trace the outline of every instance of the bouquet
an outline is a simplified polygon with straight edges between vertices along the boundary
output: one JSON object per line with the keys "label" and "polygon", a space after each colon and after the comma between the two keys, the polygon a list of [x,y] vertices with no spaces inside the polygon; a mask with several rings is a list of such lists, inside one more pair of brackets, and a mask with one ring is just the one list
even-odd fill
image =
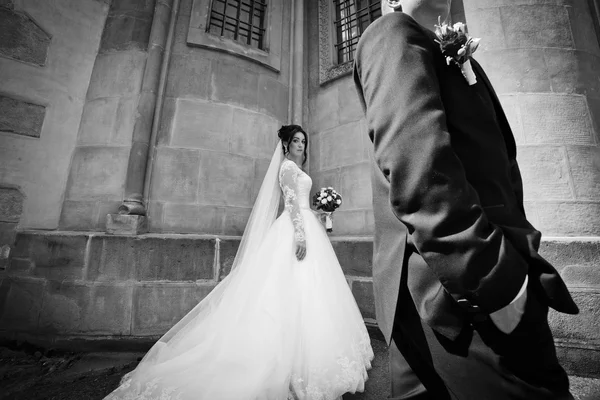
{"label": "bouquet", "polygon": [[322,210],[325,214],[325,225],[327,232],[332,232],[332,222],[331,215],[342,203],[342,196],[331,187],[323,188],[314,194],[313,199],[313,204],[317,210]]}
{"label": "bouquet", "polygon": [[477,81],[470,62],[470,57],[476,50],[479,44],[480,39],[470,37],[465,31],[466,25],[460,22],[450,25],[443,23],[438,18],[438,25],[435,25],[435,33],[437,37],[436,41],[440,46],[442,53],[445,57],[448,65],[452,63],[460,67],[462,73],[469,85],[474,85]]}

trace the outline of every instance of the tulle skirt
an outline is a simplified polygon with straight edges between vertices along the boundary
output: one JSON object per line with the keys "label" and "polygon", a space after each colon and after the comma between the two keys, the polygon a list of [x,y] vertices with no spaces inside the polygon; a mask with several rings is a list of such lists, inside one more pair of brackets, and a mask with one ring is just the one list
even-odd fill
{"label": "tulle skirt", "polygon": [[307,246],[306,258],[299,262],[295,256],[294,232],[289,214],[285,212],[275,221],[257,253],[237,267],[202,301],[156,343],[139,364],[106,399],[257,400],[333,400],[348,392],[363,391],[373,353],[364,323],[323,226],[310,210],[302,210]]}

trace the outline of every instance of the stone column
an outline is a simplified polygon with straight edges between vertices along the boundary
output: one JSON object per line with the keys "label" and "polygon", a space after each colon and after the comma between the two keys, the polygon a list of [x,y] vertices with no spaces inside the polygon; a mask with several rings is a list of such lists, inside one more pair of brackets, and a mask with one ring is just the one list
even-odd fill
{"label": "stone column", "polygon": [[305,23],[304,12],[304,0],[294,0],[292,15],[294,29],[292,33],[291,71],[290,78],[290,111],[288,117],[291,123],[303,125],[303,111],[304,65],[304,27]]}
{"label": "stone column", "polygon": [[569,372],[577,374],[592,373],[600,360],[600,336],[597,326],[600,309],[600,259],[598,255],[600,240],[600,41],[599,22],[593,1],[571,0],[533,1],[521,0],[462,0],[469,34],[483,38],[475,57],[485,68],[498,94],[514,133],[518,147],[518,159],[524,180],[525,206],[528,218],[544,235],[541,253],[559,269],[581,310],[577,317],[551,312],[550,319],[561,359]]}
{"label": "stone column", "polygon": [[[137,109],[126,176],[124,199],[123,203],[119,208],[119,215],[109,214],[107,218],[107,230],[122,233],[139,233],[145,229],[145,220],[146,208],[143,201],[148,157],[153,145],[152,141],[153,122],[157,107],[157,93],[164,90],[166,64],[163,59],[168,34],[173,0],[157,0],[152,25],[148,47],[148,58],[144,72],[140,97]],[[159,107],[163,102],[158,102]]]}

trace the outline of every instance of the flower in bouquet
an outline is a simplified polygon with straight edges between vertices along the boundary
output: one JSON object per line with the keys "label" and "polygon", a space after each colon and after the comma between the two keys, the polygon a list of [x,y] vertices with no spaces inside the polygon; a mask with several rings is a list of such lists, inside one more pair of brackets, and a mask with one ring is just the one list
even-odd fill
{"label": "flower in bouquet", "polygon": [[325,221],[327,232],[332,232],[332,224],[331,215],[335,210],[341,206],[342,202],[342,196],[336,191],[331,187],[323,188],[316,192],[313,197],[313,204],[317,210],[321,210],[325,212]]}
{"label": "flower in bouquet", "polygon": [[466,26],[463,22],[458,22],[453,25],[442,23],[438,17],[438,25],[435,25],[435,33],[437,37],[436,41],[440,46],[442,53],[445,57],[448,65],[454,64],[460,67],[462,73],[469,85],[474,85],[477,81],[470,62],[471,57],[478,47],[481,38],[473,38],[466,33]]}

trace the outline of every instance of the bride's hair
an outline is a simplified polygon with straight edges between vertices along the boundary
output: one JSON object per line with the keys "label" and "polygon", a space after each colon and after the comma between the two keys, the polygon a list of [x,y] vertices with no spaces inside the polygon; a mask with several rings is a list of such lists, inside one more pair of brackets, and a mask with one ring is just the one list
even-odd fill
{"label": "bride's hair", "polygon": [[290,125],[283,125],[278,131],[278,136],[281,140],[283,148],[284,154],[287,154],[287,150],[286,150],[289,146],[296,133],[299,132],[303,133],[306,141],[306,144],[304,148],[303,166],[307,160],[308,136],[301,126],[292,124]]}

